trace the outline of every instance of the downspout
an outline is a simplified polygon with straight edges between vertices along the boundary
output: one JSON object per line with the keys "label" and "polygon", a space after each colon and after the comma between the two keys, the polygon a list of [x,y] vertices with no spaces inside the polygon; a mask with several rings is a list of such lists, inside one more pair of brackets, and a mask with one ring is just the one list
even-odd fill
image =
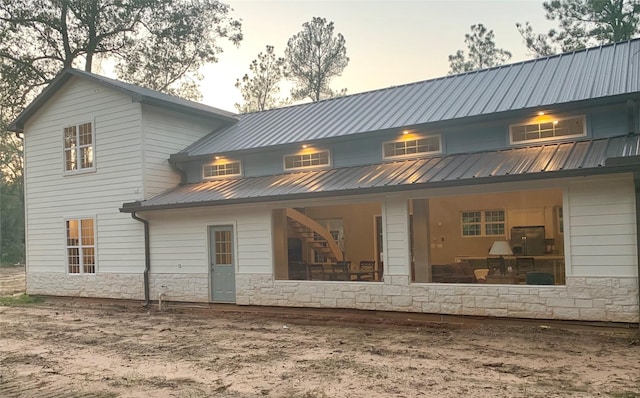
{"label": "downspout", "polygon": [[178,165],[178,162],[174,161],[170,158],[169,163],[173,170],[177,172],[180,176],[180,185],[182,185],[186,184],[187,180],[187,174],[185,169],[181,169]]}
{"label": "downspout", "polygon": [[149,281],[150,262],[149,223],[148,221],[137,216],[135,211],[130,214],[134,220],[141,222],[144,226],[144,242],[145,248],[144,252],[145,262],[145,268],[143,273],[144,287],[145,302],[144,307],[148,307],[150,304]]}
{"label": "downspout", "polygon": [[633,174],[634,179],[635,197],[636,223],[636,240],[637,264],[638,268],[637,272],[638,290],[638,323],[638,327],[640,330],[640,171],[636,170]]}

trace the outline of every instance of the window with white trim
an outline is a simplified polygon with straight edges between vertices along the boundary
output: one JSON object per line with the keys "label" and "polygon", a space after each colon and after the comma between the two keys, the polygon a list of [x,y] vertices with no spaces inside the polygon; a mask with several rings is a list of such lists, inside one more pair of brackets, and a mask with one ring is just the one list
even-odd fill
{"label": "window with white trim", "polygon": [[66,172],[90,169],[94,168],[94,144],[92,126],[91,122],[68,126],[64,128],[64,147],[65,169]]}
{"label": "window with white trim", "polygon": [[203,177],[206,178],[224,177],[233,176],[237,176],[241,175],[241,167],[240,162],[229,162],[225,163],[204,165],[203,166]]}
{"label": "window with white trim", "polygon": [[496,210],[485,210],[463,211],[461,213],[461,218],[462,236],[505,236],[505,211],[501,209]]}
{"label": "window with white trim", "polygon": [[383,143],[383,154],[384,158],[406,157],[430,154],[441,153],[441,135],[435,135],[422,138],[390,142]]}
{"label": "window with white trim", "polygon": [[553,119],[545,116],[544,120],[536,123],[520,124],[510,125],[510,140],[512,144],[528,142],[536,142],[545,141],[562,138],[578,137],[586,135],[586,121],[585,116],[581,116],[558,119]]}
{"label": "window with white trim", "polygon": [[96,270],[95,233],[94,224],[94,220],[89,217],[84,219],[70,219],[65,221],[66,235],[67,265],[68,273],[75,274],[95,274]]}
{"label": "window with white trim", "polygon": [[318,167],[322,166],[329,165],[329,151],[320,151],[318,152],[289,155],[284,156],[284,170],[292,169],[305,168]]}

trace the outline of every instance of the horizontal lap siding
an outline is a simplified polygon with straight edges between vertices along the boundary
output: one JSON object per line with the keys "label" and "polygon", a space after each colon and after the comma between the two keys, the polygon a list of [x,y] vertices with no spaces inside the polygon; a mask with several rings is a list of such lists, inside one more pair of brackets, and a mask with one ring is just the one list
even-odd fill
{"label": "horizontal lap siding", "polygon": [[573,276],[637,276],[637,266],[635,195],[632,177],[628,175],[621,177],[595,178],[578,182],[571,182],[568,193],[569,210],[567,223],[570,234],[571,271]]}
{"label": "horizontal lap siding", "polygon": [[234,225],[237,260],[237,273],[272,273],[271,211],[262,209],[236,208],[232,209],[214,208],[204,208],[196,210],[169,211],[141,214],[150,221],[151,251],[151,273],[207,273],[209,261],[208,227],[216,225]]}
{"label": "horizontal lap siding", "polygon": [[[132,102],[131,98],[86,81],[73,78],[28,122],[25,131],[25,174],[27,215],[27,256],[29,272],[66,272],[64,218],[94,217],[96,221],[96,240],[98,272],[141,273],[144,266],[144,246],[142,226],[128,215],[119,213],[118,209],[123,203],[142,199],[140,104]],[[96,171],[83,174],[63,175],[63,127],[88,121],[93,124]]]}
{"label": "horizontal lap siding", "polygon": [[386,258],[384,273],[390,275],[409,275],[409,244],[408,239],[409,235],[408,212],[408,199],[388,199],[385,204],[384,213],[384,222],[383,229],[385,233],[386,245],[383,252]]}
{"label": "horizontal lap siding", "polygon": [[171,167],[168,161],[171,154],[177,153],[213,130],[216,126],[215,122],[202,120],[198,118],[160,110],[149,106],[143,106],[145,177],[145,197],[148,198],[176,186],[180,181],[180,176]]}

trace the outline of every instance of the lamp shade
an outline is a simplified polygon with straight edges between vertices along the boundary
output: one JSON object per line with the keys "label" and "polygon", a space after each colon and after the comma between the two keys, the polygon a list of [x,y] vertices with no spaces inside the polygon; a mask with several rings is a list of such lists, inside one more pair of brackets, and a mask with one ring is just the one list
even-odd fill
{"label": "lamp shade", "polygon": [[503,256],[504,255],[513,255],[513,253],[510,247],[509,242],[505,241],[495,241],[492,245],[489,251],[489,255]]}

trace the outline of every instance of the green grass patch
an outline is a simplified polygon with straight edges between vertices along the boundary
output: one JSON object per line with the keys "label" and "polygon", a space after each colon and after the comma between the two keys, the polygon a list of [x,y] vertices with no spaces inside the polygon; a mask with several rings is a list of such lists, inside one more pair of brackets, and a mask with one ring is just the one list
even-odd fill
{"label": "green grass patch", "polygon": [[26,294],[21,295],[0,297],[0,306],[11,306],[26,305],[35,304],[43,302],[43,299],[39,297],[33,297]]}

